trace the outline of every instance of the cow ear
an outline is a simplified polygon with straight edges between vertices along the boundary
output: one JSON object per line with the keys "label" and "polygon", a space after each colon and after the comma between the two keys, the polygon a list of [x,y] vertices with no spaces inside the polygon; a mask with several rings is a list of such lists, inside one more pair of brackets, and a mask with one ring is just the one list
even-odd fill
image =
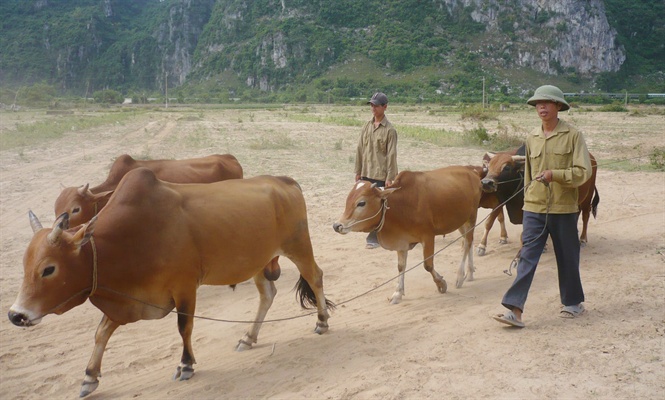
{"label": "cow ear", "polygon": [[379,190],[381,199],[385,199],[386,198],[395,191],[401,188],[399,187],[390,187],[392,188],[387,188],[383,190],[380,191]]}
{"label": "cow ear", "polygon": [[89,241],[93,234],[97,219],[97,216],[94,216],[89,222],[81,226],[81,227],[74,235],[72,239],[73,243],[80,249],[83,246]]}

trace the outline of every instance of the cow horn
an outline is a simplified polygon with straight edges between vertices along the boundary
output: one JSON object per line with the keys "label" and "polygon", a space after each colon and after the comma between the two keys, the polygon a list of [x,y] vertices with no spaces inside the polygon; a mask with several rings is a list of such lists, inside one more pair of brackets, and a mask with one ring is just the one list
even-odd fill
{"label": "cow horn", "polygon": [[35,233],[39,230],[43,229],[42,225],[35,214],[30,210],[29,211],[29,217],[31,228],[32,226],[33,233]]}
{"label": "cow horn", "polygon": [[47,239],[49,243],[54,244],[58,243],[63,230],[69,228],[69,215],[66,211],[58,217],[54,223],[52,231],[48,234]]}
{"label": "cow horn", "polygon": [[525,156],[515,155],[513,157],[512,155],[512,160],[515,161],[525,161],[526,157]]}
{"label": "cow horn", "polygon": [[89,188],[89,184],[88,182],[85,186],[79,187],[78,192],[79,194],[83,196],[87,194]]}

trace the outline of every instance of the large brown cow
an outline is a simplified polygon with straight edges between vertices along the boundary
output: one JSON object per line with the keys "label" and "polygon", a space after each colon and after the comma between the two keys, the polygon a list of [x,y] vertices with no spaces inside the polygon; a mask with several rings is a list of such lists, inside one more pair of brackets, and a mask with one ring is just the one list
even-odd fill
{"label": "large brown cow", "polygon": [[[435,235],[443,235],[458,230],[464,236],[463,255],[457,274],[456,287],[461,287],[465,279],[473,280],[473,255],[471,250],[478,206],[481,195],[480,177],[472,170],[461,166],[453,166],[425,172],[403,171],[398,174],[391,188],[381,189],[367,182],[361,181],[357,182],[347,197],[345,210],[333,227],[336,232],[343,234],[354,231],[367,232],[377,229],[379,243],[385,249],[397,251],[399,278],[397,288],[391,299],[392,304],[399,303],[404,295],[404,276],[408,251],[420,242],[423,246],[424,264],[425,270],[431,273],[440,293],[446,293],[447,284],[441,275],[434,270],[433,260]],[[468,257],[468,262],[465,276],[464,267]]]}
{"label": "large brown cow", "polygon": [[278,275],[277,257],[284,255],[294,262],[301,274],[297,287],[302,306],[317,306],[318,316],[315,332],[321,334],[328,330],[328,306],[334,306],[324,298],[322,271],[315,262],[309,235],[305,200],[297,183],[292,178],[263,176],[244,180],[230,180],[208,184],[172,184],[158,180],[152,171],[142,168],[129,172],[121,182],[105,208],[88,223],[68,230],[67,212],[57,219],[52,229],[43,229],[32,213],[31,224],[35,233],[24,255],[24,279],[17,298],[9,312],[9,319],[17,326],[33,326],[49,313],[61,314],[89,299],[104,315],[95,335],[95,345],[81,389],[81,397],[96,390],[104,348],[117,326],[145,319],[160,319],[176,308],[178,328],[183,340],[183,354],[174,378],[189,379],[193,373],[194,358],[191,340],[197,288],[201,285],[232,285],[253,278],[261,297],[255,320],[238,344],[237,350],[249,349],[256,342],[260,327],[277,292],[273,281]]}
{"label": "large brown cow", "polygon": [[153,171],[158,179],[173,183],[208,183],[243,177],[243,170],[236,157],[230,154],[212,155],[200,158],[177,160],[136,160],[127,154],[123,154],[116,159],[112,165],[105,181],[99,185],[89,188],[89,184],[79,187],[70,187],[64,188],[55,203],[55,213],[56,217],[67,211],[70,217],[70,225],[75,226],[87,222],[106,204],[118,184],[127,172],[140,167],[144,167]]}

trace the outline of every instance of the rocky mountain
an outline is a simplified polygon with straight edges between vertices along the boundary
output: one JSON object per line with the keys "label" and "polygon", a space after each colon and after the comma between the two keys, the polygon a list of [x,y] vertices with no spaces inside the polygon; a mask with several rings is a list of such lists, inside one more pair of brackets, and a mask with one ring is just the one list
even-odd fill
{"label": "rocky mountain", "polygon": [[634,47],[635,42],[654,43],[653,36],[664,32],[665,3],[642,0],[630,1],[629,9],[652,29],[637,29],[621,18],[625,3],[619,0],[574,0],[544,1],[522,0],[116,0],[6,0],[0,3],[0,53],[0,86],[18,86],[42,81],[57,85],[61,89],[80,92],[109,88],[120,90],[162,90],[165,84],[174,87],[200,84],[223,87],[232,91],[278,92],[308,85],[330,92],[339,82],[325,79],[331,70],[357,59],[371,66],[349,76],[368,88],[383,75],[405,75],[431,68],[419,91],[461,90],[480,74],[505,87],[521,84],[520,78],[534,73],[566,80],[572,86],[592,86],[599,76],[609,87],[628,65],[639,65],[631,73],[662,74],[658,61],[665,58],[662,42],[649,50]]}

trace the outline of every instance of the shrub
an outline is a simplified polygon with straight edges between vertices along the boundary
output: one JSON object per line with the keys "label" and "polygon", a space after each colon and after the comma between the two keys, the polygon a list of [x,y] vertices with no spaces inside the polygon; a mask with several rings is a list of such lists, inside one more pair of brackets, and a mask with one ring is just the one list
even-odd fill
{"label": "shrub", "polygon": [[598,111],[603,112],[626,112],[629,110],[622,105],[618,103],[612,103],[614,104],[610,104],[602,106],[598,109]]}
{"label": "shrub", "polygon": [[660,148],[654,148],[649,156],[651,164],[655,169],[661,171],[665,171],[665,146]]}
{"label": "shrub", "polygon": [[121,93],[114,90],[107,89],[105,90],[97,91],[93,93],[93,97],[95,102],[99,103],[108,104],[119,104],[123,102],[124,98]]}

